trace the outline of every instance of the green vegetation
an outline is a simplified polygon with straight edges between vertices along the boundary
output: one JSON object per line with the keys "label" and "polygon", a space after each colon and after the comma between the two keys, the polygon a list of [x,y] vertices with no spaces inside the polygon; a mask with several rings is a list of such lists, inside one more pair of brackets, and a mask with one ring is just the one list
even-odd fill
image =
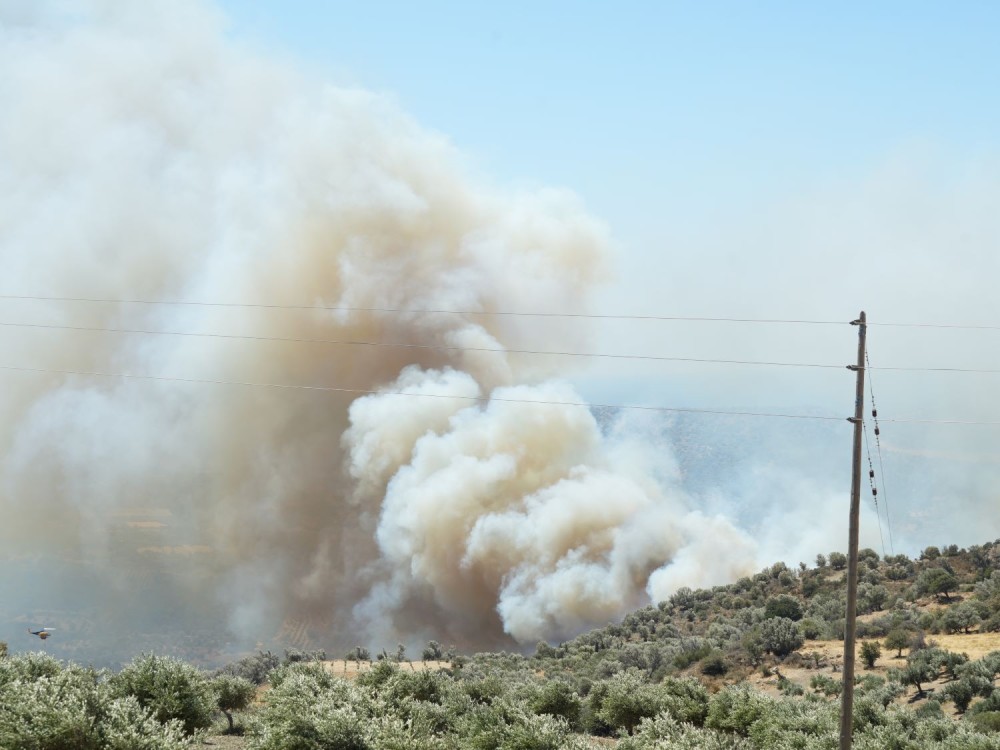
{"label": "green vegetation", "polygon": [[228,731],[232,734],[236,729],[233,718],[232,712],[244,710],[249,706],[256,694],[256,688],[254,684],[244,678],[227,675],[220,675],[212,681],[211,686],[215,695],[217,708],[223,712],[228,722]]}
{"label": "green vegetation", "polygon": [[[840,639],[845,631],[842,554],[818,555],[816,567],[777,564],[727,585],[702,590],[680,589],[666,601],[630,613],[620,621],[556,644],[540,642],[532,655],[485,653],[462,656],[432,640],[420,651],[424,664],[402,664],[406,648],[380,649],[373,663],[369,647],[356,646],[346,656],[364,670],[352,681],[334,675],[321,662],[326,653],[289,650],[282,659],[267,651],[248,656],[210,675],[176,659],[144,654],[115,674],[62,663],[40,653],[0,655],[0,748],[166,750],[197,746],[206,732],[243,734],[247,750],[299,748],[434,750],[572,750],[593,747],[592,737],[615,738],[619,750],[826,749],[836,746],[842,677],[836,659],[816,651],[805,639]],[[872,549],[859,552],[859,635],[864,674],[855,677],[855,748],[915,750],[1000,750],[1000,651],[975,658],[939,647],[934,636],[1000,630],[1000,544],[992,543],[961,550],[952,545],[924,550],[919,561],[896,555],[881,559]],[[894,657],[877,667],[884,646]]]}
{"label": "green vegetation", "polygon": [[179,722],[187,736],[211,725],[216,702],[209,680],[196,668],[176,659],[148,654],[139,657],[107,680],[107,685],[113,698],[133,697],[161,723]]}
{"label": "green vegetation", "polygon": [[860,655],[862,661],[867,669],[874,669],[877,660],[882,656],[881,648],[877,641],[866,641],[861,644]]}

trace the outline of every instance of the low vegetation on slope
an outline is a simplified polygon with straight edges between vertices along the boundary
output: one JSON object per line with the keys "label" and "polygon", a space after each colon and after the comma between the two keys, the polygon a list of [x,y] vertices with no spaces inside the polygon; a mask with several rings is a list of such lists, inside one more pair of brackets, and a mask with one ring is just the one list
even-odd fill
{"label": "low vegetation on slope", "polygon": [[[0,657],[0,748],[113,748],[117,750],[172,750],[199,742],[206,731],[232,732],[232,740],[251,750],[288,748],[550,750],[616,745],[620,750],[729,748],[825,750],[836,748],[841,684],[837,642],[844,632],[844,555],[832,553],[793,570],[781,563],[729,585],[701,591],[679,590],[669,600],[629,614],[622,621],[558,644],[539,643],[532,656],[507,653],[453,654],[429,642],[425,658],[442,658],[443,669],[418,670],[404,661],[402,647],[371,661],[367,648],[354,649],[349,658],[367,669],[336,669],[319,654],[288,652],[284,661],[268,652],[245,658],[212,677],[176,660],[145,655],[115,674],[63,664],[37,653]],[[854,722],[856,748],[908,750],[1000,750],[1000,651],[989,648],[993,632],[1000,631],[1000,543],[962,549],[928,547],[916,561],[901,555],[881,559],[873,550],[861,551],[859,653]]]}

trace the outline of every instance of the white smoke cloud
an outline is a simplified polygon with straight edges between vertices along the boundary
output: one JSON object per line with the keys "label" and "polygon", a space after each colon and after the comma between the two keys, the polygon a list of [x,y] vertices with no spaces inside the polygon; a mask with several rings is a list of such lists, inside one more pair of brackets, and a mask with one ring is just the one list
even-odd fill
{"label": "white smoke cloud", "polygon": [[[326,642],[364,632],[413,639],[442,633],[467,646],[565,636],[604,622],[677,586],[719,582],[753,565],[754,544],[723,518],[703,515],[663,476],[641,447],[602,429],[571,387],[550,378],[560,372],[555,359],[507,354],[508,349],[583,346],[586,335],[575,322],[477,314],[507,311],[585,312],[590,291],[606,276],[609,234],[564,190],[512,194],[472,182],[447,141],[420,128],[383,97],[322,85],[223,41],[219,16],[201,2],[160,0],[139,5],[124,2],[4,4],[0,9],[0,255],[3,294],[230,303],[238,307],[2,301],[4,321],[255,336],[257,340],[5,328],[3,365],[44,370],[5,373],[0,398],[0,497],[7,548],[59,554],[98,567],[138,611],[165,595],[128,576],[169,578],[194,609],[217,596],[228,606],[230,627],[248,637],[264,637],[289,620],[317,623]],[[166,381],[64,375],[61,370],[153,375]],[[335,345],[265,338],[382,342],[401,346]],[[231,383],[316,386],[347,391],[298,390]],[[163,522],[125,528],[121,519],[145,515]],[[268,308],[281,303],[316,305],[308,311]],[[173,568],[180,553],[192,564]]]}
{"label": "white smoke cloud", "polygon": [[[708,518],[687,509],[690,501],[677,491],[666,491],[648,472],[640,443],[606,437],[589,410],[571,405],[580,399],[568,385],[552,382],[495,389],[486,405],[452,404],[450,415],[440,406],[429,420],[427,405],[396,395],[396,391],[419,392],[448,383],[453,393],[476,394],[471,378],[455,373],[426,372],[422,383],[410,369],[388,394],[363,397],[351,405],[352,427],[345,433],[352,473],[368,491],[370,504],[382,503],[375,537],[391,579],[358,607],[361,616],[374,624],[393,619],[411,597],[429,597],[445,612],[462,619],[477,618],[480,627],[488,628],[495,608],[504,631],[520,642],[565,636],[639,606],[651,596],[661,600],[679,586],[719,583],[751,569],[756,545],[723,518]],[[425,424],[424,433],[406,428]]]}

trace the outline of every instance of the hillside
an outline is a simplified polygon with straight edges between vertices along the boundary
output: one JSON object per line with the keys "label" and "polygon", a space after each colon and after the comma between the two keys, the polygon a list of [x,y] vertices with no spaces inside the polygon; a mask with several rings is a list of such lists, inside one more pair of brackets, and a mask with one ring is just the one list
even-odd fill
{"label": "hillside", "polygon": [[[681,589],[664,602],[632,612],[620,621],[557,644],[539,643],[531,656],[512,653],[444,654],[440,644],[429,642],[420,662],[402,661],[402,648],[372,661],[366,648],[330,662],[322,652],[259,653],[236,661],[211,676],[170,658],[144,655],[118,673],[96,673],[34,653],[0,658],[0,747],[57,747],[30,741],[25,732],[72,733],[88,725],[92,744],[76,742],[75,748],[101,747],[113,738],[116,747],[173,750],[199,743],[252,750],[304,747],[415,750],[419,748],[563,750],[616,746],[621,750],[785,750],[829,750],[836,747],[840,707],[845,556],[832,552],[794,570],[780,563],[728,585],[702,590]],[[1000,750],[1000,553],[1000,542],[969,547],[928,548],[916,559],[861,551],[858,662],[854,710],[855,748],[916,750]],[[137,733],[131,745],[111,719],[122,709]],[[211,704],[237,710],[235,735]],[[96,710],[94,717],[67,713],[65,696],[80,694],[75,711]],[[172,716],[183,719],[190,732],[166,721]],[[250,702],[225,702],[242,690]]]}

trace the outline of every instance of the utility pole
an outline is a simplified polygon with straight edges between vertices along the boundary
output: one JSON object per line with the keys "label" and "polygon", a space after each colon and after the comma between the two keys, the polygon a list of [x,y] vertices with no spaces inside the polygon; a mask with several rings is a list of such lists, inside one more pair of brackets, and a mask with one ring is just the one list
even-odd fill
{"label": "utility pole", "polygon": [[858,319],[851,324],[859,326],[857,365],[847,367],[857,373],[855,410],[854,417],[849,419],[854,425],[851,498],[850,506],[847,580],[847,601],[844,646],[842,702],[839,750],[850,750],[852,745],[852,730],[855,656],[856,616],[858,577],[858,551],[861,477],[861,459],[865,370],[866,314],[862,310]]}

